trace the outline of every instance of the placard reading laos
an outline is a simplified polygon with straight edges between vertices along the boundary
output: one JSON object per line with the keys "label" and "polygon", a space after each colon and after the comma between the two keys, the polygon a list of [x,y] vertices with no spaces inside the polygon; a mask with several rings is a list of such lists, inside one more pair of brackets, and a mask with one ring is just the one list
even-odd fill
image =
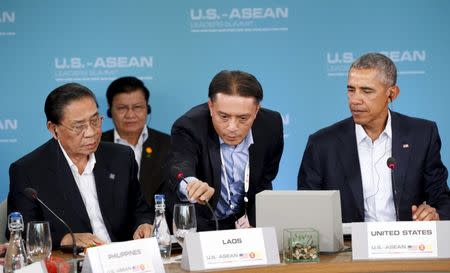
{"label": "placard reading laos", "polygon": [[266,253],[264,244],[263,233],[261,229],[240,229],[238,230],[226,230],[218,232],[203,232],[199,234],[205,268],[206,269],[245,266],[258,265],[262,265],[267,263]]}

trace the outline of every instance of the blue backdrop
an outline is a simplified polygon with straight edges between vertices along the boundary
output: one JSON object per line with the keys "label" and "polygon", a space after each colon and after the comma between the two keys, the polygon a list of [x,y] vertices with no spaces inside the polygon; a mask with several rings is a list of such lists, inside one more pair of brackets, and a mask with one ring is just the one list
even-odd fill
{"label": "blue backdrop", "polygon": [[[394,1],[327,0],[191,1],[110,0],[106,1],[60,1],[0,0],[0,200],[6,197],[9,183],[8,168],[11,163],[49,139],[43,107],[47,94],[56,87],[67,82],[79,82],[91,88],[98,96],[101,113],[106,113],[105,89],[111,81],[119,76],[132,75],[142,78],[151,91],[152,112],[149,123],[151,127],[167,132],[176,118],[193,106],[206,101],[208,85],[214,74],[223,69],[240,69],[254,74],[261,82],[264,88],[263,106],[282,112],[285,131],[285,147],[279,173],[274,183],[275,189],[295,189],[298,169],[308,135],[322,127],[349,116],[346,98],[346,72],[350,63],[361,54],[371,51],[384,52],[398,64],[401,93],[393,106],[394,110],[410,115],[431,119],[437,122],[443,142],[442,153],[444,163],[450,163],[449,85],[450,41],[450,1],[432,0]],[[103,126],[104,130],[112,128],[112,123],[108,118]]]}

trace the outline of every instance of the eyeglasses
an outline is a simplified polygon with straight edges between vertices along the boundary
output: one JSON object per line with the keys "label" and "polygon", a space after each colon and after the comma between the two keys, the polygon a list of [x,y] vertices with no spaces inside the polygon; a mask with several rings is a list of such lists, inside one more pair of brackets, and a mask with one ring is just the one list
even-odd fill
{"label": "eyeglasses", "polygon": [[84,134],[87,130],[89,126],[90,126],[95,129],[97,129],[101,127],[104,117],[102,116],[97,116],[93,118],[89,120],[90,121],[85,123],[79,124],[77,124],[71,127],[65,125],[61,123],[57,125],[59,125],[73,132],[77,135]]}
{"label": "eyeglasses", "polygon": [[135,113],[140,114],[147,111],[147,105],[137,104],[139,105],[126,106],[128,105],[119,105],[114,107],[115,111],[120,115],[124,115],[126,113],[130,110],[134,112]]}

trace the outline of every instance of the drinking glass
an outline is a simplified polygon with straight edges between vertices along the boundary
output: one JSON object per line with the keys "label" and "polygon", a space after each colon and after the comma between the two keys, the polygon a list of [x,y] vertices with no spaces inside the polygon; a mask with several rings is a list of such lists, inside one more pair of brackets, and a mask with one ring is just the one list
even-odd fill
{"label": "drinking glass", "polygon": [[173,217],[173,228],[174,236],[182,248],[183,246],[185,237],[187,233],[192,232],[196,232],[197,228],[197,224],[194,204],[175,204],[174,208]]}
{"label": "drinking glass", "polygon": [[27,224],[26,242],[26,246],[29,259],[33,262],[44,260],[50,257],[51,252],[52,248],[52,243],[49,222],[45,221],[32,221]]}

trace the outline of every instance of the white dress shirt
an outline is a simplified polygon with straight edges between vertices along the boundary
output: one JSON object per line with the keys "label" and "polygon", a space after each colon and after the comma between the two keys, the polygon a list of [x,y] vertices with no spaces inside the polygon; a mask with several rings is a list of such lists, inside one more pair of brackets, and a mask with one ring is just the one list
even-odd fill
{"label": "white dress shirt", "polygon": [[148,129],[146,125],[141,133],[137,143],[136,146],[133,145],[129,143],[124,139],[122,139],[116,129],[114,129],[114,143],[120,144],[128,146],[133,150],[135,157],[135,159],[138,165],[138,177],[139,179],[141,160],[143,150],[143,146],[144,142],[148,139]]}
{"label": "white dress shirt", "polygon": [[96,188],[95,179],[93,171],[96,161],[95,154],[91,154],[89,157],[88,162],[82,174],[80,175],[77,167],[70,158],[60,143],[59,143],[65,157],[69,165],[76,183],[80,192],[83,201],[89,218],[94,235],[95,235],[102,240],[107,243],[111,242],[108,231],[107,230],[100,210]]}
{"label": "white dress shirt", "polygon": [[391,176],[391,171],[387,165],[387,160],[392,154],[392,138],[391,117],[389,111],[386,127],[379,137],[374,141],[368,136],[361,125],[356,124],[355,128],[357,144],[362,180],[364,203],[365,222],[369,222],[374,221],[383,222],[396,220],[395,206],[393,196]]}

